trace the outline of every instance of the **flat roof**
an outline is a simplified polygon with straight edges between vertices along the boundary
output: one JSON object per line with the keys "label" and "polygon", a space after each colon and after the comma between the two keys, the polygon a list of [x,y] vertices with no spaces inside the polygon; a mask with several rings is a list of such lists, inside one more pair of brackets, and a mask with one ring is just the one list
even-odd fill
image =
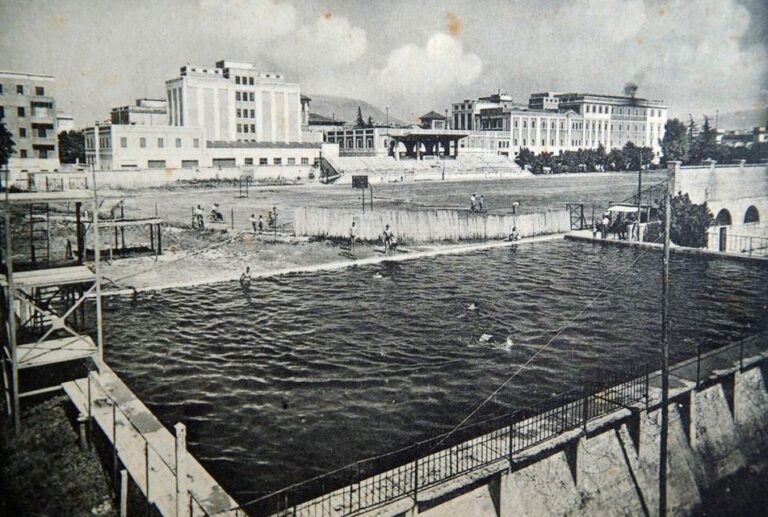
{"label": "flat roof", "polygon": [[245,148],[320,148],[322,143],[302,142],[258,142],[236,141],[207,141],[205,145],[209,148],[233,148],[231,149]]}
{"label": "flat roof", "polygon": [[[73,266],[71,267],[66,267],[36,270],[19,272],[14,272],[13,277],[15,288],[29,288],[87,283],[91,283],[95,281],[95,275],[90,269],[84,266]],[[7,279],[6,275],[0,275],[0,286],[7,286]]]}

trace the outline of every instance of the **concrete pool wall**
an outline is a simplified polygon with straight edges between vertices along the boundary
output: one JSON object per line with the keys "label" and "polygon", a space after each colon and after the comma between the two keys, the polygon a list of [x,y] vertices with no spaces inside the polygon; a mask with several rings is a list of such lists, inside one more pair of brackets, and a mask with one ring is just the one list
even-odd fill
{"label": "concrete pool wall", "polygon": [[419,243],[447,241],[502,239],[507,238],[515,226],[522,237],[570,232],[569,213],[564,210],[527,214],[484,214],[472,213],[467,210],[457,210],[369,211],[305,207],[294,211],[294,228],[296,235],[337,238],[349,238],[349,231],[352,221],[356,223],[358,239],[377,241],[388,224],[399,240],[409,243]]}

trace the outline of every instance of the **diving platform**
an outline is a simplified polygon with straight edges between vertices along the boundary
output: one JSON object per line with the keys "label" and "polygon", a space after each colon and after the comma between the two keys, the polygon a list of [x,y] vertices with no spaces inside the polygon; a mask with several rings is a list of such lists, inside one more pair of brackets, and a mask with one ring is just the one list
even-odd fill
{"label": "diving platform", "polygon": [[98,354],[98,349],[92,339],[88,336],[70,336],[62,338],[46,340],[34,343],[22,344],[17,346],[18,368],[23,369],[83,359],[91,357],[95,358]]}
{"label": "diving platform", "polygon": [[[18,272],[14,273],[14,286],[18,289],[32,289],[56,286],[86,284],[95,282],[95,274],[88,268],[84,266],[73,266]],[[8,284],[7,275],[0,275],[0,287],[7,288]]]}
{"label": "diving platform", "polygon": [[[113,476],[120,465],[127,471],[132,481],[147,499],[147,512],[152,504],[162,516],[225,516],[244,515],[243,511],[237,511],[237,502],[231,497],[224,490],[186,448],[186,430],[182,424],[175,424],[175,437],[105,363],[100,365],[100,373],[92,372],[88,377],[64,383],[62,387],[83,417],[90,417],[99,428],[108,441],[113,453]],[[135,509],[129,509],[129,514],[141,513]]]}

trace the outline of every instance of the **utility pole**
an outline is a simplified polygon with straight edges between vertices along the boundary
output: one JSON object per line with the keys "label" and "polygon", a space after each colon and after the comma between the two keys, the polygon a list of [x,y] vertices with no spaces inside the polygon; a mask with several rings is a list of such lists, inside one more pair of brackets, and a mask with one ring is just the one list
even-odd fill
{"label": "utility pole", "polygon": [[641,201],[642,179],[642,164],[643,166],[642,153],[641,156],[640,166],[638,172],[637,204],[636,225],[635,223],[637,241],[640,242],[642,239],[640,226],[641,220]]}
{"label": "utility pole", "polygon": [[668,446],[668,410],[669,388],[668,339],[669,320],[668,316],[669,308],[669,280],[671,204],[670,200],[673,180],[668,170],[668,183],[664,198],[665,202],[664,237],[662,280],[662,313],[661,346],[662,378],[661,423],[659,473],[659,513],[660,517],[666,516],[667,510],[667,468]]}

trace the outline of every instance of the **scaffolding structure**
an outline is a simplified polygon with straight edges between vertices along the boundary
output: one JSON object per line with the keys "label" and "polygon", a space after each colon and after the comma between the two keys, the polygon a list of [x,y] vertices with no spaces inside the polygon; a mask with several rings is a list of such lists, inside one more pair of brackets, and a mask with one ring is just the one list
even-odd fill
{"label": "scaffolding structure", "polygon": [[[99,370],[103,360],[99,229],[96,191],[77,190],[60,192],[26,192],[12,193],[7,190],[3,194],[3,251],[0,263],[0,306],[2,310],[4,327],[0,357],[3,381],[2,390],[7,416],[12,418],[16,431],[20,430],[20,412],[22,399],[55,391],[61,389],[61,381],[55,382],[56,376],[36,375],[34,380],[47,385],[25,390],[21,378],[22,372],[48,367],[56,366],[60,374],[65,368],[63,364],[91,360]],[[67,240],[66,258],[57,262],[51,255],[50,204],[74,203],[75,209],[77,252],[72,256],[71,242]],[[85,259],[84,234],[81,218],[81,209],[84,203],[92,204],[94,240],[95,269],[91,270],[83,264]],[[23,231],[24,222],[20,214],[28,215],[30,249],[29,260],[14,261],[14,229]],[[95,294],[96,328],[96,341],[86,333],[85,299]]]}

